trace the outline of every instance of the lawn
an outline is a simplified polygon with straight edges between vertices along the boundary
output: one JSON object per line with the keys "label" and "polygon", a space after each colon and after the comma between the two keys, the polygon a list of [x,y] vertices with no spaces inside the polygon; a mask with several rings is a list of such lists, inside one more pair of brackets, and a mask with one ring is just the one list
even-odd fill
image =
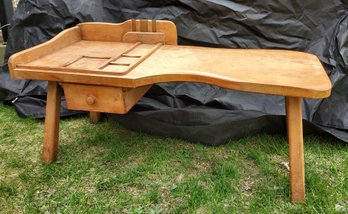
{"label": "lawn", "polygon": [[209,147],[171,138],[164,138],[130,131],[107,119],[98,124],[90,123],[86,115],[63,119],[61,125],[58,162],[50,165],[43,165],[40,160],[44,124],[42,120],[18,117],[12,107],[0,105],[0,213],[161,213],[341,213],[348,213],[348,145],[326,135],[311,135],[305,137],[305,156],[307,201],[303,204],[293,204],[289,202],[289,190],[288,171],[284,165],[288,160],[288,147],[285,135],[272,135],[262,134],[251,136],[238,140],[231,140],[228,144],[217,147]]}

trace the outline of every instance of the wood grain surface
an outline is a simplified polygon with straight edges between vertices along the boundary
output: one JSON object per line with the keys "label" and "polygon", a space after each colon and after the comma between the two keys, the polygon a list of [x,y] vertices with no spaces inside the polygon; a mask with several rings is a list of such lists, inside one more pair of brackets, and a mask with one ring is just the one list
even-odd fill
{"label": "wood grain surface", "polygon": [[[134,88],[157,83],[184,81],[205,83],[236,90],[277,95],[313,98],[322,98],[330,95],[331,83],[318,58],[314,55],[297,51],[282,50],[214,48],[187,46],[177,46],[173,36],[165,33],[166,42],[154,44],[146,44],[139,42],[122,42],[123,37],[134,27],[130,21],[119,25],[115,24],[86,23],[65,31],[47,43],[19,53],[12,56],[10,60],[10,70],[12,77],[22,79],[31,79],[86,84],[91,84],[130,88]],[[165,21],[157,24],[156,30],[160,29],[160,24],[164,30]],[[145,22],[147,29],[152,26],[152,22]],[[151,34],[144,32],[147,41]],[[153,37],[158,43],[158,32]],[[168,24],[167,28],[174,27]],[[139,30],[144,29],[140,25]],[[167,37],[171,38],[168,43]]]}
{"label": "wood grain surface", "polygon": [[13,55],[8,62],[12,78],[22,79],[49,80],[43,154],[43,161],[47,163],[51,162],[56,158],[59,130],[60,87],[57,82],[63,84],[68,109],[91,111],[90,116],[91,120],[95,122],[100,120],[100,112],[123,114],[127,113],[139,100],[153,84],[164,82],[179,82],[179,81],[204,83],[241,91],[286,96],[287,123],[289,146],[291,201],[296,202],[304,202],[305,198],[303,137],[301,98],[321,98],[328,97],[331,92],[331,83],[318,58],[314,55],[297,51],[261,49],[238,49],[185,46],[177,46],[176,26],[172,23],[167,21],[145,20],[130,20],[119,24],[97,23],[84,23],[64,31],[51,40],[45,43]]}

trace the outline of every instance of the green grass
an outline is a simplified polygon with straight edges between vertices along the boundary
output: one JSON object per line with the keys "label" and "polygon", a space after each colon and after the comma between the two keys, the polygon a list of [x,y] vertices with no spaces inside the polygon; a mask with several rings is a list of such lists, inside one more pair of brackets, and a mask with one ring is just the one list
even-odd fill
{"label": "green grass", "polygon": [[289,202],[289,190],[288,171],[280,163],[288,161],[288,148],[285,136],[261,134],[232,141],[225,145],[217,147],[210,147],[170,138],[163,138],[127,130],[115,123],[107,120],[97,124],[90,123],[85,115],[61,120],[59,152],[57,163],[45,166],[40,160],[43,137],[44,121],[27,118],[19,118],[11,107],[0,105],[0,213],[7,213],[170,213],[348,213],[348,145],[329,136],[313,135],[305,137],[305,156],[307,201],[303,204],[293,204]]}

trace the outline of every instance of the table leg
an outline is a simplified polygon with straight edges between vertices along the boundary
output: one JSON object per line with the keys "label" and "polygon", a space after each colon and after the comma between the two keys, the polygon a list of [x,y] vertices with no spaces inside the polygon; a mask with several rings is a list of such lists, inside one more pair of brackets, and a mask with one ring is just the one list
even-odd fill
{"label": "table leg", "polygon": [[50,82],[49,80],[48,85],[46,108],[45,126],[44,133],[44,142],[42,154],[42,158],[43,162],[48,163],[54,162],[57,156],[58,144],[59,133],[60,111],[60,107],[62,90],[60,86],[59,86],[57,82]]}
{"label": "table leg", "polygon": [[291,200],[293,202],[305,202],[305,187],[304,178],[305,180],[304,171],[304,157],[303,134],[302,117],[301,98],[295,97],[286,97],[286,111],[287,127],[289,147],[290,171],[290,178]]}
{"label": "table leg", "polygon": [[90,117],[89,115],[90,121],[93,121],[91,122],[96,123],[100,121],[101,117],[101,113],[99,112],[90,112]]}

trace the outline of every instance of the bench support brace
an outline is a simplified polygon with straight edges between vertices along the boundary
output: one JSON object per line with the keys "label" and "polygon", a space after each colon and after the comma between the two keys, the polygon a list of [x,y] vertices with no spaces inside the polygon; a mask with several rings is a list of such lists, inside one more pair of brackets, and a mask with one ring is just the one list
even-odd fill
{"label": "bench support brace", "polygon": [[45,126],[44,131],[44,142],[42,155],[42,159],[44,163],[50,163],[56,160],[57,155],[58,145],[59,131],[60,113],[60,109],[62,90],[61,86],[57,82],[53,82],[49,81],[48,84],[47,96],[46,109]]}
{"label": "bench support brace", "polygon": [[290,174],[290,178],[291,200],[293,202],[304,202],[305,200],[304,165],[304,155],[303,136],[302,117],[301,98],[295,97],[286,97],[286,113],[287,127],[289,147]]}

